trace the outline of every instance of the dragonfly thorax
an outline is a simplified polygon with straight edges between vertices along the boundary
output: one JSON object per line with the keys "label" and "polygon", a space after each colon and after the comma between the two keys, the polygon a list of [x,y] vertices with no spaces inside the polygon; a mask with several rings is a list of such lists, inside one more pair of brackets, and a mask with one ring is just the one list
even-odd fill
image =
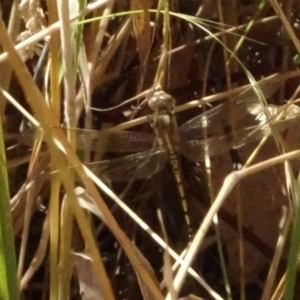
{"label": "dragonfly thorax", "polygon": [[172,120],[172,118],[167,114],[160,114],[156,116],[154,123],[154,127],[157,133],[160,134],[170,133],[173,127]]}

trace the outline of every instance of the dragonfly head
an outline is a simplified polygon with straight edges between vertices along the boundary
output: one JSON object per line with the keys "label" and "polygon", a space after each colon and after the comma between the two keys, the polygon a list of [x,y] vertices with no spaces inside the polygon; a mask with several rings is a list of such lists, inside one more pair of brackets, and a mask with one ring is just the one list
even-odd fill
{"label": "dragonfly head", "polygon": [[153,95],[148,101],[148,106],[154,111],[164,110],[169,112],[173,112],[175,105],[175,99],[170,95],[163,91],[161,88],[161,87],[156,89]]}

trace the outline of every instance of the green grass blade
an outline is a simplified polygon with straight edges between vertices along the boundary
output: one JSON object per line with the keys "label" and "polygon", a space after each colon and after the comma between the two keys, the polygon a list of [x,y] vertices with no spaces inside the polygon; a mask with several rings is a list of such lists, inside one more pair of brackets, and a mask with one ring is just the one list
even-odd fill
{"label": "green grass blade", "polygon": [[0,260],[0,299],[11,300],[19,299],[19,291],[17,278],[16,259],[15,255],[14,238],[10,208],[9,201],[10,201],[8,183],[6,164],[6,159],[5,150],[2,127],[2,120],[0,120],[0,189]]}

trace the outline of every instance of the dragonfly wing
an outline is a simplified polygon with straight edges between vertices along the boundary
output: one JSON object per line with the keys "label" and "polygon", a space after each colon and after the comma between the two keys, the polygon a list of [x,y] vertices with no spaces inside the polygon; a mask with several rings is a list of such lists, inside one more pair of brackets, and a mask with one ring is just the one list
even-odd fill
{"label": "dragonfly wing", "polygon": [[[224,125],[226,121],[226,104],[221,104],[202,114],[194,118],[193,118],[181,126],[179,129],[180,138],[186,140],[195,138],[199,138],[216,132],[221,130]],[[228,119],[228,114],[227,117]]]}
{"label": "dragonfly wing", "polygon": [[121,131],[115,131],[109,130],[97,131],[93,130],[89,132],[80,131],[77,135],[77,140],[78,148],[83,149],[86,147],[88,140],[91,141],[91,150],[95,151],[114,152],[136,152],[148,150],[152,147],[154,143],[154,139],[153,135],[143,132]]}
{"label": "dragonfly wing", "polygon": [[[232,101],[228,101],[215,107],[204,113],[192,119],[180,127],[180,135],[184,140],[195,138],[199,138],[204,136],[204,129],[207,136],[213,133],[218,131],[223,130],[224,126],[229,125],[229,120],[232,120],[234,122],[241,119],[246,115],[250,115],[249,110],[255,105],[260,104],[255,93],[252,88],[248,89],[235,97]],[[272,85],[265,81],[261,81],[259,84],[266,99],[272,96],[281,85]]]}
{"label": "dragonfly wing", "polygon": [[[148,150],[152,148],[155,141],[154,136],[148,133],[142,132],[123,131],[103,130],[98,131],[98,130],[72,129],[70,129],[76,131],[77,141],[77,148],[85,150],[88,144],[90,144],[90,150],[98,152],[138,152]],[[7,134],[5,137],[6,140],[14,139],[26,144],[32,145],[33,135],[34,137],[34,132],[25,132],[27,133]]]}
{"label": "dragonfly wing", "polygon": [[159,171],[165,166],[167,159],[167,154],[159,149],[155,149],[134,154],[119,158],[109,160],[105,160],[97,163],[93,163],[89,165],[90,169],[98,176],[102,179],[106,181],[118,181],[122,182],[127,181],[137,180],[150,177],[150,176]]}
{"label": "dragonfly wing", "polygon": [[261,126],[255,126],[249,127],[234,133],[229,133],[225,135],[216,136],[205,139],[198,139],[187,141],[181,143],[181,151],[184,156],[188,159],[192,161],[203,161],[206,157],[210,157],[222,154],[232,149],[237,149],[248,143],[256,141],[261,139],[265,136],[270,134],[270,128],[268,124]]}

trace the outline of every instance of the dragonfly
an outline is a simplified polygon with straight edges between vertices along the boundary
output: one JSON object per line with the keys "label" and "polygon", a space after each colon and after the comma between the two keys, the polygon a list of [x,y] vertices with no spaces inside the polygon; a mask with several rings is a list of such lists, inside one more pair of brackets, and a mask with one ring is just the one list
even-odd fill
{"label": "dragonfly", "polygon": [[[154,134],[143,132],[106,130],[98,131],[94,130],[87,132],[79,131],[77,138],[79,148],[83,148],[86,144],[87,134],[92,142],[90,149],[98,152],[100,148],[104,152],[137,152],[133,154],[113,159],[105,160],[91,164],[91,169],[101,177],[105,177],[112,181],[120,181],[137,180],[149,177],[163,169],[169,158],[174,153],[179,152],[189,160],[196,162],[204,161],[208,157],[218,156],[232,149],[237,149],[251,142],[259,140],[272,132],[267,121],[258,126],[256,119],[257,111],[252,117],[256,124],[252,126],[225,133],[224,128],[228,127],[229,118],[236,120],[244,120],[246,116],[250,116],[260,104],[253,90],[240,94],[230,101],[221,104],[193,118],[178,128],[175,116],[173,112],[175,101],[172,96],[161,90],[157,90],[149,100],[149,104],[154,113],[152,124]],[[279,86],[262,85],[261,89],[266,99],[272,96]],[[280,126],[286,127],[290,119],[300,115],[298,108],[284,120],[275,122]],[[175,150],[168,150],[171,146]]]}
{"label": "dragonfly", "polygon": [[[154,133],[110,130],[78,130],[77,139],[78,148],[85,149],[87,141],[91,141],[90,149],[96,152],[100,150],[104,152],[133,152],[133,154],[127,155],[90,164],[89,166],[96,175],[105,180],[112,181],[133,181],[148,178],[162,170],[169,160],[175,178],[185,220],[190,236],[191,228],[191,222],[189,216],[188,206],[183,185],[182,174],[180,163],[180,153],[189,160],[196,162],[204,161],[208,157],[222,154],[232,149],[237,149],[251,142],[259,140],[272,132],[267,121],[261,125],[257,125],[256,116],[252,113],[255,107],[260,107],[260,103],[254,91],[250,89],[238,95],[231,100],[221,104],[195,117],[178,127],[174,113],[175,99],[158,86],[148,100],[148,105],[153,113],[149,117],[150,123]],[[266,99],[270,97],[275,93],[279,86],[262,81],[259,85]],[[228,127],[229,120],[243,120],[242,129],[236,128],[231,132],[225,132],[224,128]],[[300,115],[299,111],[282,121],[275,121],[278,126],[286,127],[290,118]],[[244,119],[250,116],[255,121],[255,125],[244,128]]]}
{"label": "dragonfly", "polygon": [[[228,118],[237,119],[243,119],[246,115],[250,116],[250,111],[260,105],[254,91],[250,90],[235,97],[232,101],[221,104],[195,117],[178,128],[174,110],[176,102],[174,98],[158,87],[148,101],[148,105],[154,113],[152,117],[149,117],[151,126],[154,131],[154,135],[145,132],[117,131],[106,132],[106,137],[99,138],[99,134],[91,149],[103,148],[108,152],[132,151],[136,153],[118,158],[101,161],[91,165],[91,169],[100,177],[113,181],[127,181],[148,178],[163,169],[169,160],[175,178],[186,225],[190,236],[192,235],[191,221],[183,183],[180,162],[180,153],[193,162],[201,162],[206,158],[221,154],[232,149],[237,149],[250,142],[258,140],[271,133],[270,126],[266,123],[260,126],[253,126],[225,134],[224,128],[228,126]],[[269,85],[262,82],[261,88],[265,98],[271,97],[279,86]],[[81,135],[78,141],[83,144],[85,136]],[[282,122],[284,126],[287,122]]]}

